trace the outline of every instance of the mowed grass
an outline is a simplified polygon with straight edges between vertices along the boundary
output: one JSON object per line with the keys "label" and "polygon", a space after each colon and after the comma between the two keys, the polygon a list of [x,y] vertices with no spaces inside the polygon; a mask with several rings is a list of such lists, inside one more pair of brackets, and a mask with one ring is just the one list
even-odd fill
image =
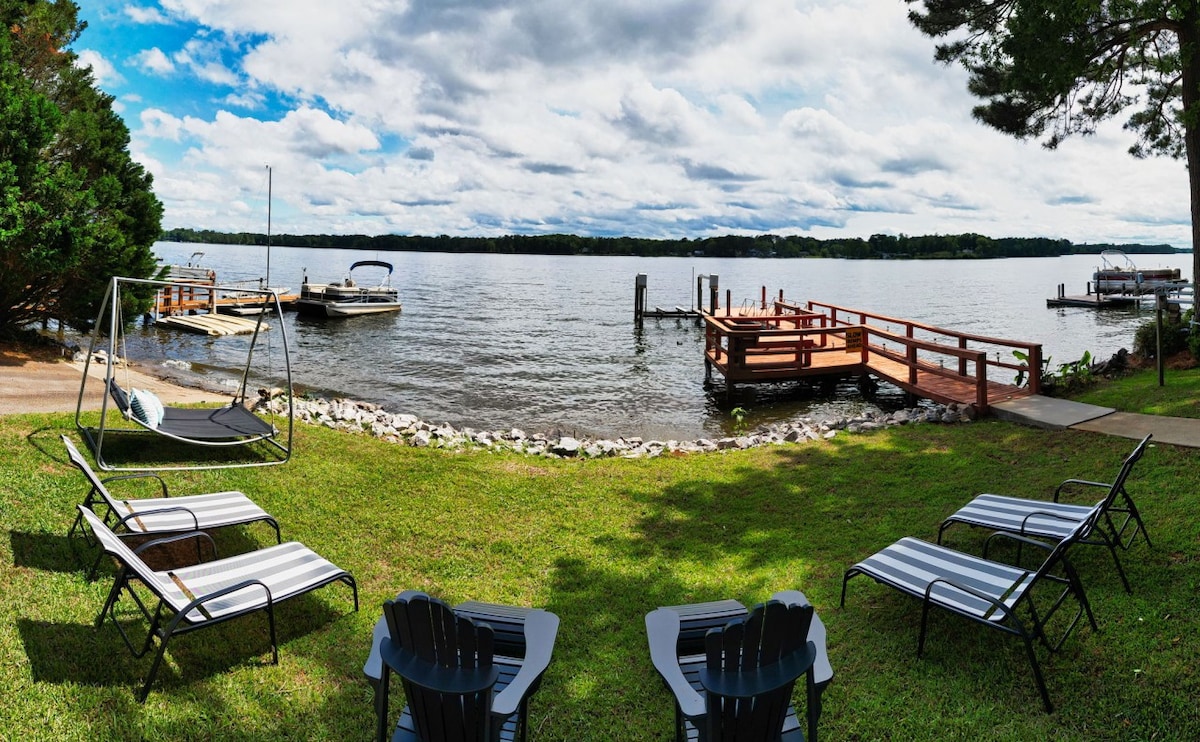
{"label": "mowed grass", "polygon": [[[114,573],[106,564],[97,582],[84,579],[92,555],[65,538],[85,486],[65,457],[59,434],[75,435],[69,414],[0,417],[0,662],[0,739],[369,739],[373,729],[372,695],[360,672],[382,601],[405,589],[421,589],[454,603],[470,599],[547,608],[562,619],[553,661],[529,710],[532,740],[670,740],[674,707],[649,661],[642,618],[656,606],[733,597],[750,606],[782,588],[805,591],[826,624],[835,679],[825,695],[821,731],[825,740],[1184,740],[1200,738],[1200,611],[1196,608],[1200,577],[1200,452],[1160,445],[1150,448],[1129,485],[1148,523],[1153,549],[1142,540],[1122,556],[1135,593],[1124,593],[1107,550],[1083,546],[1074,552],[1101,630],[1081,626],[1056,656],[1039,649],[1056,713],[1044,714],[1021,642],[947,614],[934,614],[924,658],[915,657],[920,603],[861,577],[851,580],[845,608],[837,605],[846,567],[904,535],[935,539],[939,521],[980,491],[1047,497],[1064,477],[1109,478],[1136,441],[1078,432],[1051,432],[994,421],[948,426],[928,424],[753,451],[634,460],[577,461],[399,447],[362,436],[299,425],[293,462],[263,469],[163,474],[175,494],[241,489],[279,519],[285,540],[300,540],[358,578],[362,610],[354,613],[348,588],[338,583],[279,606],[280,664],[270,665],[265,617],[252,616],[176,639],[146,704],[133,700],[150,660],[132,658],[111,623],[92,628]],[[224,554],[275,542],[262,524],[217,534]],[[978,554],[985,533],[956,527],[949,543]],[[127,497],[152,491],[127,481],[112,486]]]}

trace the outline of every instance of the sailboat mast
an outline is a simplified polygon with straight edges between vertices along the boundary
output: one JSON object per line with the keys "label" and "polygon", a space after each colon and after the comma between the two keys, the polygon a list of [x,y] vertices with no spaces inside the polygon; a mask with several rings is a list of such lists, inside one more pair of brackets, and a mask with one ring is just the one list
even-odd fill
{"label": "sailboat mast", "polygon": [[266,288],[270,288],[270,261],[271,239],[271,216],[272,194],[272,169],[270,165],[267,165],[268,179],[268,199],[267,230],[266,249],[267,247],[266,258]]}

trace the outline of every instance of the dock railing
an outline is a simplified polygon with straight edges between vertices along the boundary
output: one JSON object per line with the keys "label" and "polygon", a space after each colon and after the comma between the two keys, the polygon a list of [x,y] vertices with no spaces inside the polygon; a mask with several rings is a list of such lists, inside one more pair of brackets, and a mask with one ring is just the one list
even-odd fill
{"label": "dock railing", "polygon": [[[986,403],[986,387],[990,369],[1000,369],[1014,374],[1016,379],[1026,384],[1030,394],[1041,393],[1042,348],[1040,344],[966,333],[912,321],[816,301],[807,301],[802,310],[809,315],[819,314],[827,317],[830,327],[862,327],[868,339],[863,342],[864,353],[872,352],[904,364],[909,370],[910,383],[914,383],[918,370],[948,377],[974,377]],[[871,337],[898,344],[905,349],[902,354],[883,345],[870,342]],[[957,359],[957,371],[945,369],[942,361],[946,355]],[[943,356],[936,364],[921,352]],[[794,312],[800,305],[790,305]],[[953,345],[946,343],[944,339],[952,340]],[[894,325],[900,332],[892,331]],[[786,302],[776,301],[777,306]],[[919,332],[927,337],[918,337]]]}

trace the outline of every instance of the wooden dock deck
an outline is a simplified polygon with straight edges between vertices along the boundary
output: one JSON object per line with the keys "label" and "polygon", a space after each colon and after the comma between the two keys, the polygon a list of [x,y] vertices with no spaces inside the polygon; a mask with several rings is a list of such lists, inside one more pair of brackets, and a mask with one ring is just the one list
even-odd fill
{"label": "wooden dock deck", "polygon": [[[1036,394],[1040,388],[1041,344],[979,336],[855,309],[811,301],[801,305],[780,299],[754,307],[719,309],[701,314],[706,326],[706,378],[715,370],[724,376],[729,390],[737,384],[873,376],[888,381],[909,393],[944,404],[954,403],[974,405],[981,414],[995,402]],[[1012,354],[1019,351],[1025,361]]]}

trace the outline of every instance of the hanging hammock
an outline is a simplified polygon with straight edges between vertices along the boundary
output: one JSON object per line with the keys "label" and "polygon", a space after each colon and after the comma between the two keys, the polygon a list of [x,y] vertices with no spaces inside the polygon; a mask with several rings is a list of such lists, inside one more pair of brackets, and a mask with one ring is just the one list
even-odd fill
{"label": "hanging hammock", "polygon": [[[257,415],[246,407],[246,389],[264,316],[272,309],[281,318],[282,312],[277,295],[273,291],[121,277],[114,277],[107,290],[96,322],[84,367],[76,413],[76,426],[92,450],[99,468],[110,471],[191,470],[264,466],[284,463],[290,459],[294,415],[290,361],[286,331],[280,325],[286,374],[288,422],[286,436],[270,421]],[[117,377],[117,359],[126,358],[125,369],[130,368],[124,350],[121,291],[135,285],[156,287],[160,297],[173,291],[182,296],[185,291],[190,295],[207,293],[210,311],[215,312],[217,295],[236,293],[244,305],[249,297],[259,309],[237,391],[227,405],[217,408],[163,406],[153,394],[119,383]],[[226,448],[262,443],[260,456],[216,463],[198,464],[116,466],[106,460],[103,451],[106,436],[116,433],[150,433],[178,443],[207,447]],[[107,330],[107,359],[99,427],[87,427],[81,421],[90,365],[102,341]],[[118,427],[110,425],[110,401],[124,424]]]}

